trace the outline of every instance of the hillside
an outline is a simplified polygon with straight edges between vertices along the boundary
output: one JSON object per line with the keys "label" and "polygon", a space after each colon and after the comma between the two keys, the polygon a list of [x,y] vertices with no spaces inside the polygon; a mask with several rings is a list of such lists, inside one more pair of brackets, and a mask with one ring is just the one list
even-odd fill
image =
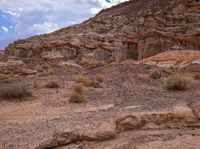
{"label": "hillside", "polygon": [[59,30],[50,34],[40,35],[23,40],[16,41],[8,46],[5,52],[0,52],[0,149],[161,149],[199,149],[200,140],[200,4],[199,0],[131,0],[108,9],[103,10],[94,17],[80,24]]}
{"label": "hillside", "polygon": [[59,30],[50,34],[40,35],[32,37],[28,39],[16,41],[8,46],[5,54],[23,58],[38,57],[50,52],[53,53],[57,51],[66,58],[72,58],[83,57],[88,59],[90,58],[98,60],[113,61],[121,61],[131,59],[140,60],[168,50],[200,50],[200,33],[199,29],[200,25],[200,11],[199,13],[200,2],[197,0],[152,0],[153,1],[145,0],[131,0],[108,9],[103,10],[94,17],[80,24]]}

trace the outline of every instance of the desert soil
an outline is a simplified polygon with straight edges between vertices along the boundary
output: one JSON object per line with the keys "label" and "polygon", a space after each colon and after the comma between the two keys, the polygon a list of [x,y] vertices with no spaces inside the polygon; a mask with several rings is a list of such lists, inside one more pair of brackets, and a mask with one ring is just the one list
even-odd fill
{"label": "desert soil", "polygon": [[[116,127],[115,121],[119,118],[132,113],[164,113],[167,111],[173,113],[174,109],[179,108],[191,109],[200,99],[200,82],[195,79],[189,89],[185,91],[169,91],[164,88],[164,80],[168,75],[163,72],[161,78],[154,80],[147,77],[153,66],[141,65],[135,65],[131,63],[122,63],[120,64],[111,64],[101,67],[93,69],[83,69],[67,67],[63,69],[56,68],[57,73],[44,77],[34,76],[14,79],[7,81],[1,81],[0,85],[4,86],[15,83],[24,83],[29,85],[29,89],[33,92],[33,96],[21,101],[14,101],[0,100],[0,148],[5,149],[48,148],[48,146],[40,145],[52,138],[56,133],[63,132],[67,130],[74,131],[78,131],[91,132],[98,128],[100,124],[108,124],[111,129]],[[121,131],[116,131],[115,137],[107,139],[84,139],[67,143],[62,143],[58,145],[51,146],[52,148],[69,149],[79,148],[120,149],[149,149],[164,148],[199,149],[200,129],[198,124],[192,125],[185,125],[178,127],[157,127],[150,123],[148,127]],[[105,77],[101,88],[86,87],[86,98],[85,102],[78,104],[68,102],[68,95],[70,88],[74,81],[74,76],[81,74],[93,78],[97,74],[101,74]],[[57,81],[61,88],[51,89],[46,88],[38,89],[33,87],[34,81],[50,81],[52,80]],[[180,73],[191,74],[187,70]]]}

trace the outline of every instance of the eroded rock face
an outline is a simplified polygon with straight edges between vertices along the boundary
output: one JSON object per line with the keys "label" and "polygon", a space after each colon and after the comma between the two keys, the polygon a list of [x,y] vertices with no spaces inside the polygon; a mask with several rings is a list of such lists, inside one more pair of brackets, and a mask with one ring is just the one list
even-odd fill
{"label": "eroded rock face", "polygon": [[138,113],[131,114],[124,116],[123,116],[116,121],[116,127],[119,132],[122,131],[126,130],[139,129],[161,128],[172,128],[187,127],[193,125],[199,124],[199,117],[195,115],[197,115],[199,114],[196,109],[195,113],[194,110],[186,106],[182,106],[184,107],[175,107],[174,111],[172,112],[167,112],[147,113],[142,113],[136,114]]}
{"label": "eroded rock face", "polygon": [[[127,142],[129,139],[129,137],[123,137],[122,141],[118,140],[120,135],[122,135],[129,130],[135,130],[133,135],[137,136],[138,130],[156,130],[154,129],[165,131],[161,129],[173,129],[177,128],[182,129],[180,128],[194,127],[194,128],[199,126],[199,104],[191,103],[191,108],[185,105],[181,105],[174,107],[173,111],[154,112],[130,113],[126,113],[110,123],[106,123],[106,122],[98,124],[92,127],[88,125],[79,130],[70,130],[70,129],[55,133],[51,138],[47,138],[35,145],[34,149],[54,148],[58,147],[69,148],[71,144],[83,145],[82,148],[91,148],[85,144],[85,146],[80,142],[86,142],[86,141],[95,143],[95,148],[99,149],[104,148],[113,148],[113,149],[129,148],[133,147],[133,142]],[[113,142],[109,145],[105,143],[110,140]],[[100,143],[104,144],[104,147],[100,147],[99,144]],[[150,139],[148,136],[148,142]]]}
{"label": "eroded rock face", "polygon": [[18,61],[12,61],[4,62],[0,62],[0,73],[7,74],[11,73],[12,72],[20,72],[23,67],[24,63],[20,60],[16,60]]}
{"label": "eroded rock face", "polygon": [[55,52],[59,51],[63,56],[68,58],[85,57],[92,53],[93,59],[115,61],[121,61],[129,59],[133,59],[138,60],[146,58],[168,50],[200,50],[200,15],[199,8],[200,2],[197,0],[151,0],[153,1],[145,0],[130,0],[130,1],[122,3],[109,9],[102,10],[101,12],[94,17],[86,21],[81,24],[62,29],[53,33],[32,37],[25,40],[19,40],[9,45],[6,49],[6,54],[24,58],[38,56],[45,52]]}
{"label": "eroded rock face", "polygon": [[2,62],[6,60],[4,53],[0,51],[0,62]]}
{"label": "eroded rock face", "polygon": [[68,129],[61,132],[57,132],[50,138],[48,138],[40,141],[42,142],[38,144],[33,147],[35,149],[54,148],[65,145],[71,145],[69,144],[85,141],[101,141],[106,140],[113,139],[116,135],[117,134],[114,126],[111,125],[106,123],[101,123],[103,124],[99,124],[98,128],[93,129],[90,127],[84,130],[80,131],[81,130],[77,131]]}
{"label": "eroded rock face", "polygon": [[[167,51],[156,55],[149,58],[147,58],[139,62],[141,63],[149,65],[152,65],[165,68],[173,67],[182,68],[180,69],[187,67],[191,67],[192,69],[192,65],[196,65],[197,67],[196,69],[197,71],[200,63],[198,63],[200,59],[200,51],[195,50],[184,50],[178,51],[180,50],[176,50],[174,51]],[[190,70],[192,70],[191,68]],[[195,70],[194,68],[193,70]]]}

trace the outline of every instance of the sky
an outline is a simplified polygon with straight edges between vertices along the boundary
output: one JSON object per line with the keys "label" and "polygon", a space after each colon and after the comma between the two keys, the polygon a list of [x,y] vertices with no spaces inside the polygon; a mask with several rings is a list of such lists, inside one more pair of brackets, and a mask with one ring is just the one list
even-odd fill
{"label": "sky", "polygon": [[80,23],[89,18],[93,16],[101,10],[112,6],[128,0],[0,0],[0,49],[2,49],[10,43],[18,39],[23,39],[35,35],[41,34],[48,33],[52,32],[61,28]]}

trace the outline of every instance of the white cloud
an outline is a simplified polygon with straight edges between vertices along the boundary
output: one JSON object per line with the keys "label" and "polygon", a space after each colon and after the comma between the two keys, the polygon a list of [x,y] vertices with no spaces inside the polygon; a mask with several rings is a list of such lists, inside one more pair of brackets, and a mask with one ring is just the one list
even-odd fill
{"label": "white cloud", "polygon": [[16,16],[18,14],[15,12],[7,10],[3,10],[3,12],[4,12],[11,15],[12,16]]}
{"label": "white cloud", "polygon": [[74,21],[69,21],[66,23],[74,25],[75,24],[77,23]]}
{"label": "white cloud", "polygon": [[96,8],[91,8],[90,10],[91,14],[97,14],[101,9],[102,8],[98,8],[94,7]]}
{"label": "white cloud", "polygon": [[78,11],[90,8],[95,5],[97,6],[92,8],[94,11],[94,8],[99,9],[97,10],[101,9],[108,8],[112,6],[128,0],[110,0],[110,3],[105,0],[16,0],[12,0],[6,1],[8,0],[3,0],[0,5],[0,9],[7,13],[8,13],[13,16],[17,15],[21,12],[23,11],[38,10],[46,11],[46,12],[50,10],[52,11],[69,10],[76,12],[74,11]]}
{"label": "white cloud", "polygon": [[39,34],[45,33],[49,33],[59,29],[59,26],[58,25],[51,22],[45,22],[41,24],[33,24],[29,29],[30,32],[35,32]]}
{"label": "white cloud", "polygon": [[87,19],[97,13],[104,8],[108,8],[121,2],[128,1],[126,0],[110,0],[110,3],[105,0],[1,0],[0,5],[0,10],[10,15],[13,23],[13,29],[15,34],[13,38],[17,39],[20,38],[25,38],[29,36],[35,35],[37,34],[48,33],[67,26],[82,22],[82,21]]}
{"label": "white cloud", "polygon": [[92,0],[92,1],[97,3],[100,5],[98,7],[94,7],[90,9],[90,12],[93,14],[95,14],[102,10],[102,9],[109,8],[114,5],[116,5],[122,2],[129,1],[127,0],[110,0],[110,4],[109,2],[106,2],[106,0]]}
{"label": "white cloud", "polygon": [[5,32],[3,33],[7,33],[9,31],[7,27],[3,26],[0,28]]}

